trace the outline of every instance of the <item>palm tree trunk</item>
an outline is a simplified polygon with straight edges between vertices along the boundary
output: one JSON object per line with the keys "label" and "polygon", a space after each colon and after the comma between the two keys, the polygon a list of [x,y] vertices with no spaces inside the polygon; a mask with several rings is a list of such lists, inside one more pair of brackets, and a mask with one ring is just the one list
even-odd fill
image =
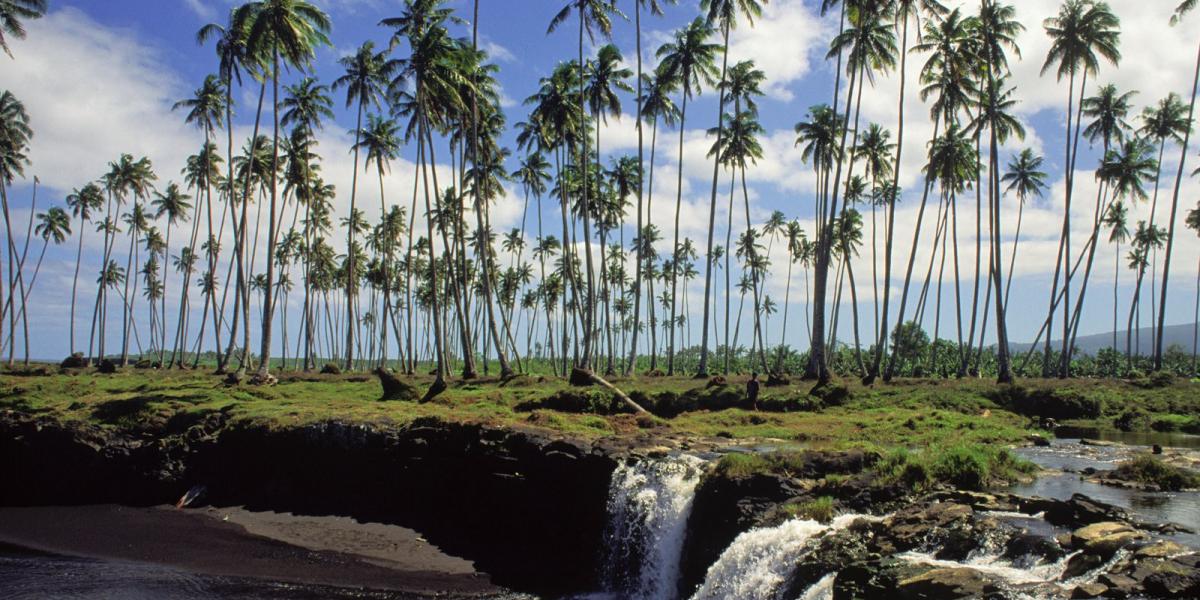
{"label": "palm tree trunk", "polygon": [[682,94],[682,103],[679,140],[679,162],[677,182],[677,198],[674,219],[674,240],[671,251],[671,302],[670,325],[668,352],[668,376],[674,375],[675,344],[677,312],[676,307],[677,303],[679,243],[679,219],[681,210],[682,194],[683,162],[683,152],[684,134],[686,130],[686,115],[688,99],[686,89]]}
{"label": "palm tree trunk", "polygon": [[[1172,199],[1172,205],[1170,213],[1159,304],[1154,364],[1155,370],[1163,370],[1163,333],[1164,329],[1170,266],[1174,242],[1174,235],[1181,184],[1184,178],[1186,158],[1189,147],[1191,129],[1189,126],[1185,131]],[[1192,123],[1197,101],[1197,89],[1200,85],[1200,47],[1198,47],[1196,65],[1192,88],[1192,98],[1190,103],[1187,123]]]}
{"label": "palm tree trunk", "polygon": [[73,355],[76,351],[75,336],[75,315],[78,280],[82,256],[82,248],[85,235],[84,227],[86,222],[81,211],[79,222],[79,234],[73,279],[69,323],[70,332],[69,337],[69,355]]}
{"label": "palm tree trunk", "polygon": [[[710,209],[706,258],[705,279],[700,360],[696,377],[707,377],[710,306],[709,298],[712,291],[712,256],[715,227],[717,192],[719,178],[721,158],[718,152],[714,157],[714,161],[710,200]],[[729,26],[727,21],[723,26],[723,56],[721,77],[719,86],[718,121],[716,147],[721,148],[724,133],[725,81],[727,74],[729,39]]]}

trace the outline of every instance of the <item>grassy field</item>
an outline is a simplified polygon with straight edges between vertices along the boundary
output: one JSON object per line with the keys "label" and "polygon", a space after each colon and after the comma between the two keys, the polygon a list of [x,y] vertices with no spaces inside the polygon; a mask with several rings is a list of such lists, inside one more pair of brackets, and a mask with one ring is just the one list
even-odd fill
{"label": "grassy field", "polygon": [[[498,380],[453,381],[448,390],[429,403],[380,401],[381,389],[374,376],[363,374],[332,375],[284,374],[274,387],[226,386],[220,377],[204,372],[158,372],[129,370],[112,375],[85,373],[44,374],[11,372],[0,375],[0,409],[47,415],[66,421],[84,421],[111,428],[158,429],[173,423],[189,423],[211,412],[224,411],[230,422],[285,427],[332,419],[370,424],[401,425],[428,416],[448,421],[533,426],[591,439],[649,429],[699,436],[781,441],[816,448],[920,448],[952,444],[1014,444],[1028,438],[1039,416],[1052,416],[1060,422],[1098,426],[1191,430],[1200,414],[1200,384],[1181,380],[1165,385],[1109,381],[1029,381],[1008,389],[980,380],[909,380],[867,388],[851,382],[834,397],[817,398],[810,394],[811,384],[798,381],[789,386],[765,388],[760,398],[761,412],[744,408],[743,379],[733,378],[727,386],[708,386],[706,381],[681,378],[615,378],[611,382],[664,417],[641,417],[611,412],[611,396],[599,388],[574,388],[556,378],[521,377],[502,385]],[[430,379],[419,377],[411,381],[422,392]]]}

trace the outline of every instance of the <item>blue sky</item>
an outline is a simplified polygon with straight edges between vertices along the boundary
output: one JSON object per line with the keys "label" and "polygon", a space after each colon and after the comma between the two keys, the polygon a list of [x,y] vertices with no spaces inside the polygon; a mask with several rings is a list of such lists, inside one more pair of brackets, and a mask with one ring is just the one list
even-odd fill
{"label": "blue sky", "polygon": [[[27,176],[41,178],[38,211],[102,173],[121,152],[150,156],[160,174],[159,188],[177,177],[184,158],[198,148],[201,135],[168,109],[173,102],[187,96],[216,65],[212,49],[195,45],[194,34],[203,23],[223,19],[233,0],[53,0],[47,18],[29,25],[30,39],[13,43],[15,62],[0,56],[0,88],[10,89],[27,103],[36,132]],[[792,128],[813,104],[830,101],[834,66],[823,57],[837,21],[818,18],[814,0],[773,0],[753,29],[744,23],[734,34],[730,60],[753,59],[768,74],[767,96],[760,104],[766,158],[749,173],[754,221],[758,222],[777,209],[811,229],[813,177],[794,147]],[[1062,212],[1062,160],[1065,84],[1037,76],[1048,44],[1040,23],[1057,10],[1058,0],[1020,0],[1017,14],[1027,29],[1020,39],[1024,59],[1012,60],[1021,116],[1029,131],[1028,139],[1005,148],[1003,159],[1026,145],[1046,155],[1053,191],[1026,208],[1009,322],[1012,340],[1031,339],[1044,314]],[[527,110],[520,103],[557,62],[577,56],[573,27],[548,35],[545,28],[561,3],[557,0],[482,0],[479,26],[482,40],[499,66],[509,123],[524,120]],[[1098,81],[1141,91],[1134,101],[1137,111],[1172,91],[1187,96],[1195,44],[1184,27],[1168,28],[1171,3],[1116,0],[1110,3],[1123,21],[1122,67],[1103,65]],[[716,96],[707,91],[690,104],[685,138],[682,230],[702,248],[712,164],[703,157],[710,143],[703,131],[716,122]],[[400,0],[326,0],[318,3],[333,17],[332,48],[321,49],[314,64],[315,76],[327,84],[341,73],[336,61],[368,38],[384,45],[391,33],[377,26],[379,19],[400,14]],[[49,252],[30,312],[36,324],[35,356],[54,357],[64,354],[75,242]],[[897,214],[897,257],[906,257],[915,223],[919,168],[932,126],[910,80],[902,186],[908,191]],[[328,180],[338,185],[340,207],[349,195],[351,115],[338,98],[338,119],[320,136]],[[1168,323],[1191,322],[1195,267],[1200,253],[1194,234],[1180,226]],[[1105,243],[1099,252],[1081,333],[1108,332],[1112,317],[1113,249]],[[678,132],[660,130],[655,176],[655,220],[664,230],[673,216]],[[676,29],[699,14],[696,0],[683,0],[660,19],[643,15],[644,56],[649,66],[655,49]],[[863,119],[895,129],[897,76],[882,75],[863,97]],[[1080,160],[1079,198],[1072,227],[1076,241],[1086,239],[1090,229],[1095,151],[1085,148]],[[601,130],[604,153],[636,153],[633,97],[625,97],[625,118]],[[388,201],[402,201],[411,191],[413,150],[407,147],[387,180]],[[973,259],[973,195],[959,209],[964,278],[970,278]],[[519,225],[523,198],[514,188],[492,210],[498,231]],[[786,269],[781,244],[777,244],[767,293],[782,304]],[[635,42],[632,22],[617,21],[612,39],[633,66]],[[254,93],[247,89],[235,99],[243,105],[234,130],[240,139],[249,135]],[[27,217],[32,189],[26,181],[9,194],[19,222]],[[791,297],[792,323],[800,323],[804,304],[802,271],[797,267]],[[861,297],[869,286],[870,228],[856,269]],[[86,240],[81,290],[89,289],[100,258],[86,259],[99,240]],[[1200,199],[1200,187],[1193,178],[1185,184],[1179,219]],[[1167,201],[1180,149],[1168,146],[1163,179]],[[1017,205],[1012,198],[1005,200],[1005,253],[1009,252]],[[927,216],[917,271],[923,274],[932,237],[932,215]],[[1122,268],[1121,321],[1128,306],[1131,272]],[[788,342],[802,348],[803,325],[791,325]],[[360,190],[365,206],[378,206],[376,190]],[[472,3],[454,0],[448,3],[468,17]],[[910,55],[910,73],[917,71],[925,57]],[[689,289],[692,299],[702,295],[703,277]],[[1135,207],[1134,220],[1148,216],[1148,204]],[[90,309],[91,290],[80,292],[79,302]],[[617,4],[632,17],[632,1],[622,0]],[[865,302],[866,330],[870,331],[870,302]],[[692,301],[698,329],[700,303]],[[954,325],[948,310],[942,330]],[[546,218],[558,214],[547,201]]]}

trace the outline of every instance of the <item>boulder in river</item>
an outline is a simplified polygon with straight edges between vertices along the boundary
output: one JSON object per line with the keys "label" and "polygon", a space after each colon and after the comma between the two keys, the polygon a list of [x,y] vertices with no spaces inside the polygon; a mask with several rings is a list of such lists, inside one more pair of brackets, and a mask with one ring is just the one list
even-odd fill
{"label": "boulder in river", "polygon": [[1102,522],[1086,526],[1074,531],[1071,536],[1072,546],[1088,554],[1097,555],[1105,559],[1111,558],[1117,551],[1136,542],[1149,538],[1146,533],[1137,530],[1126,523],[1118,522]]}
{"label": "boulder in river", "polygon": [[905,579],[900,581],[898,590],[902,598],[947,600],[962,598],[980,598],[998,589],[995,583],[979,571],[966,567],[950,567],[946,568],[936,568],[919,575]]}

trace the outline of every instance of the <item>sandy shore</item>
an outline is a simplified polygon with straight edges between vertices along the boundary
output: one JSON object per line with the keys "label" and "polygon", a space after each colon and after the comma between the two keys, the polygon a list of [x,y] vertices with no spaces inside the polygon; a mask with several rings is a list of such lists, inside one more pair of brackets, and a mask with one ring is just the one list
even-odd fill
{"label": "sandy shore", "polygon": [[107,560],[132,561],[163,565],[201,574],[252,578],[286,582],[421,593],[447,593],[484,596],[503,592],[467,561],[445,554],[411,530],[399,526],[359,522],[350,518],[249,511],[239,507],[176,510],[172,507],[131,508],[112,504],[68,507],[0,507],[0,542],[45,552]]}

